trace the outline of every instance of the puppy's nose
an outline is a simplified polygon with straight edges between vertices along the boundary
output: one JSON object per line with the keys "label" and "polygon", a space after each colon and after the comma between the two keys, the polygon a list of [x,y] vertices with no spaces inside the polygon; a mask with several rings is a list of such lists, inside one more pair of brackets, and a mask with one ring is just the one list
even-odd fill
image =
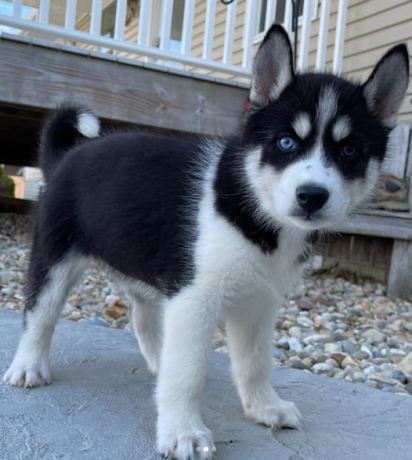
{"label": "puppy's nose", "polygon": [[317,211],[323,207],[326,203],[329,197],[329,192],[325,188],[312,185],[302,185],[297,188],[296,193],[297,200],[301,208],[310,213]]}

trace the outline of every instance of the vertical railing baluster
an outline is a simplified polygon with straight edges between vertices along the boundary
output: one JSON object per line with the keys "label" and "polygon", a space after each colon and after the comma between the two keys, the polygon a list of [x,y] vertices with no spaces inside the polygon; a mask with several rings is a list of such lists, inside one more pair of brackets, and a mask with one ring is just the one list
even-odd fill
{"label": "vertical railing baluster", "polygon": [[299,70],[306,70],[308,66],[309,51],[310,45],[310,34],[312,18],[313,8],[314,4],[313,3],[314,0],[305,0],[303,7],[303,18],[301,40],[300,44],[299,59]]}
{"label": "vertical railing baluster", "polygon": [[[245,19],[244,30],[244,43],[242,63],[243,68],[250,70],[252,66],[253,44],[253,40],[255,33],[256,24],[257,2],[254,0],[247,0]],[[233,44],[233,37],[232,42]]]}
{"label": "vertical railing baluster", "polygon": [[207,0],[206,12],[205,27],[204,40],[203,47],[202,58],[206,60],[211,60],[212,56],[212,52],[214,32],[214,28],[216,9],[216,0]]}
{"label": "vertical railing baluster", "polygon": [[141,1],[140,5],[139,20],[138,40],[138,44],[147,46],[148,44],[149,20],[150,22],[150,0],[139,0]]}
{"label": "vertical railing baluster", "polygon": [[293,16],[292,4],[291,0],[286,0],[285,11],[284,18],[284,22],[283,24],[285,29],[289,36],[290,37],[291,36],[292,28],[292,14]]}
{"label": "vertical railing baluster", "polygon": [[66,5],[65,24],[65,28],[70,29],[75,29],[77,0],[67,0]]}
{"label": "vertical railing baluster", "polygon": [[127,0],[117,0],[116,7],[115,25],[114,30],[114,38],[118,40],[123,40],[124,38],[125,25],[127,8]]}
{"label": "vertical railing baluster", "polygon": [[232,64],[233,51],[234,37],[236,17],[237,1],[236,0],[230,4],[225,8],[227,8],[226,19],[226,25],[224,42],[223,57],[223,63],[228,64]]}
{"label": "vertical railing baluster", "polygon": [[22,6],[22,0],[13,0],[12,11],[13,16],[17,18],[21,18]]}
{"label": "vertical railing baluster", "polygon": [[46,23],[46,25],[49,21],[50,7],[50,0],[40,0],[39,16],[38,17],[40,23]]}
{"label": "vertical railing baluster", "polygon": [[92,0],[91,18],[90,25],[90,33],[94,35],[100,35],[101,33],[101,29],[102,7],[102,0]]}
{"label": "vertical railing baluster", "polygon": [[320,17],[319,33],[318,40],[317,52],[316,63],[316,69],[319,71],[323,71],[325,68],[328,37],[329,20],[331,0],[322,0],[322,3]]}
{"label": "vertical railing baluster", "polygon": [[190,54],[191,50],[192,38],[193,27],[195,4],[195,0],[186,0],[184,8],[183,27],[182,35],[181,54]]}
{"label": "vertical railing baluster", "polygon": [[333,71],[336,73],[340,73],[342,70],[343,52],[346,23],[348,0],[339,0],[338,12],[337,21],[336,32],[334,53],[333,62]]}
{"label": "vertical railing baluster", "polygon": [[276,18],[277,0],[267,0],[267,8],[265,22],[265,30],[266,32],[275,21]]}
{"label": "vertical railing baluster", "polygon": [[173,9],[173,5],[174,1],[172,0],[163,0],[163,4],[161,21],[160,42],[160,49],[165,50],[169,50],[170,44],[171,26]]}

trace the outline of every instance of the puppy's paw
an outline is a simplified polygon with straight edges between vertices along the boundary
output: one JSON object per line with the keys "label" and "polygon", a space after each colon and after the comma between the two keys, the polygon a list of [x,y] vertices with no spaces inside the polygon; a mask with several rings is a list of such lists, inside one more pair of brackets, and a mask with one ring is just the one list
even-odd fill
{"label": "puppy's paw", "polygon": [[270,428],[276,429],[287,428],[301,429],[302,417],[294,403],[280,399],[280,398],[268,405],[262,404],[256,404],[249,406],[247,406],[245,410],[247,417],[251,418],[256,423],[262,424]]}
{"label": "puppy's paw", "polygon": [[177,434],[172,428],[170,431],[166,430],[159,430],[157,447],[159,452],[167,459],[184,460],[211,460],[215,449],[213,443],[213,439],[211,431],[204,426],[199,428],[185,429]]}
{"label": "puppy's paw", "polygon": [[31,388],[51,383],[51,378],[48,364],[45,359],[40,362],[33,362],[16,357],[10,367],[4,375],[3,382],[12,386]]}

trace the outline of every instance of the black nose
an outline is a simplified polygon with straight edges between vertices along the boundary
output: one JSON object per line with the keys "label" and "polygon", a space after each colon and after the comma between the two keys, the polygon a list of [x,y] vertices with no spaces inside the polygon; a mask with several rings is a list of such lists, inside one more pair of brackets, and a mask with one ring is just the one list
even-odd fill
{"label": "black nose", "polygon": [[298,187],[296,191],[297,200],[301,208],[310,213],[314,212],[320,209],[324,206],[327,201],[329,197],[329,192],[324,188],[316,186],[310,185],[303,185]]}

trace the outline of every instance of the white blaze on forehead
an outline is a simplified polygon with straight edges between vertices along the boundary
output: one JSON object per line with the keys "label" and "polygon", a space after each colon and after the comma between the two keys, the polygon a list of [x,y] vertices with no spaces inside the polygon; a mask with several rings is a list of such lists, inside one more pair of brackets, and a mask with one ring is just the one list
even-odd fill
{"label": "white blaze on forehead", "polygon": [[300,113],[296,118],[292,124],[292,126],[296,133],[301,139],[305,139],[309,134],[311,130],[311,125],[309,115],[306,113]]}
{"label": "white blaze on forehead", "polygon": [[347,137],[350,133],[351,129],[351,125],[350,120],[348,116],[344,115],[337,120],[332,129],[332,131],[333,139],[337,142],[338,142]]}
{"label": "white blaze on forehead", "polygon": [[338,107],[338,99],[337,94],[333,86],[326,86],[322,91],[320,95],[319,100],[317,111],[317,119],[319,132],[320,134],[324,133],[327,125],[336,115]]}

